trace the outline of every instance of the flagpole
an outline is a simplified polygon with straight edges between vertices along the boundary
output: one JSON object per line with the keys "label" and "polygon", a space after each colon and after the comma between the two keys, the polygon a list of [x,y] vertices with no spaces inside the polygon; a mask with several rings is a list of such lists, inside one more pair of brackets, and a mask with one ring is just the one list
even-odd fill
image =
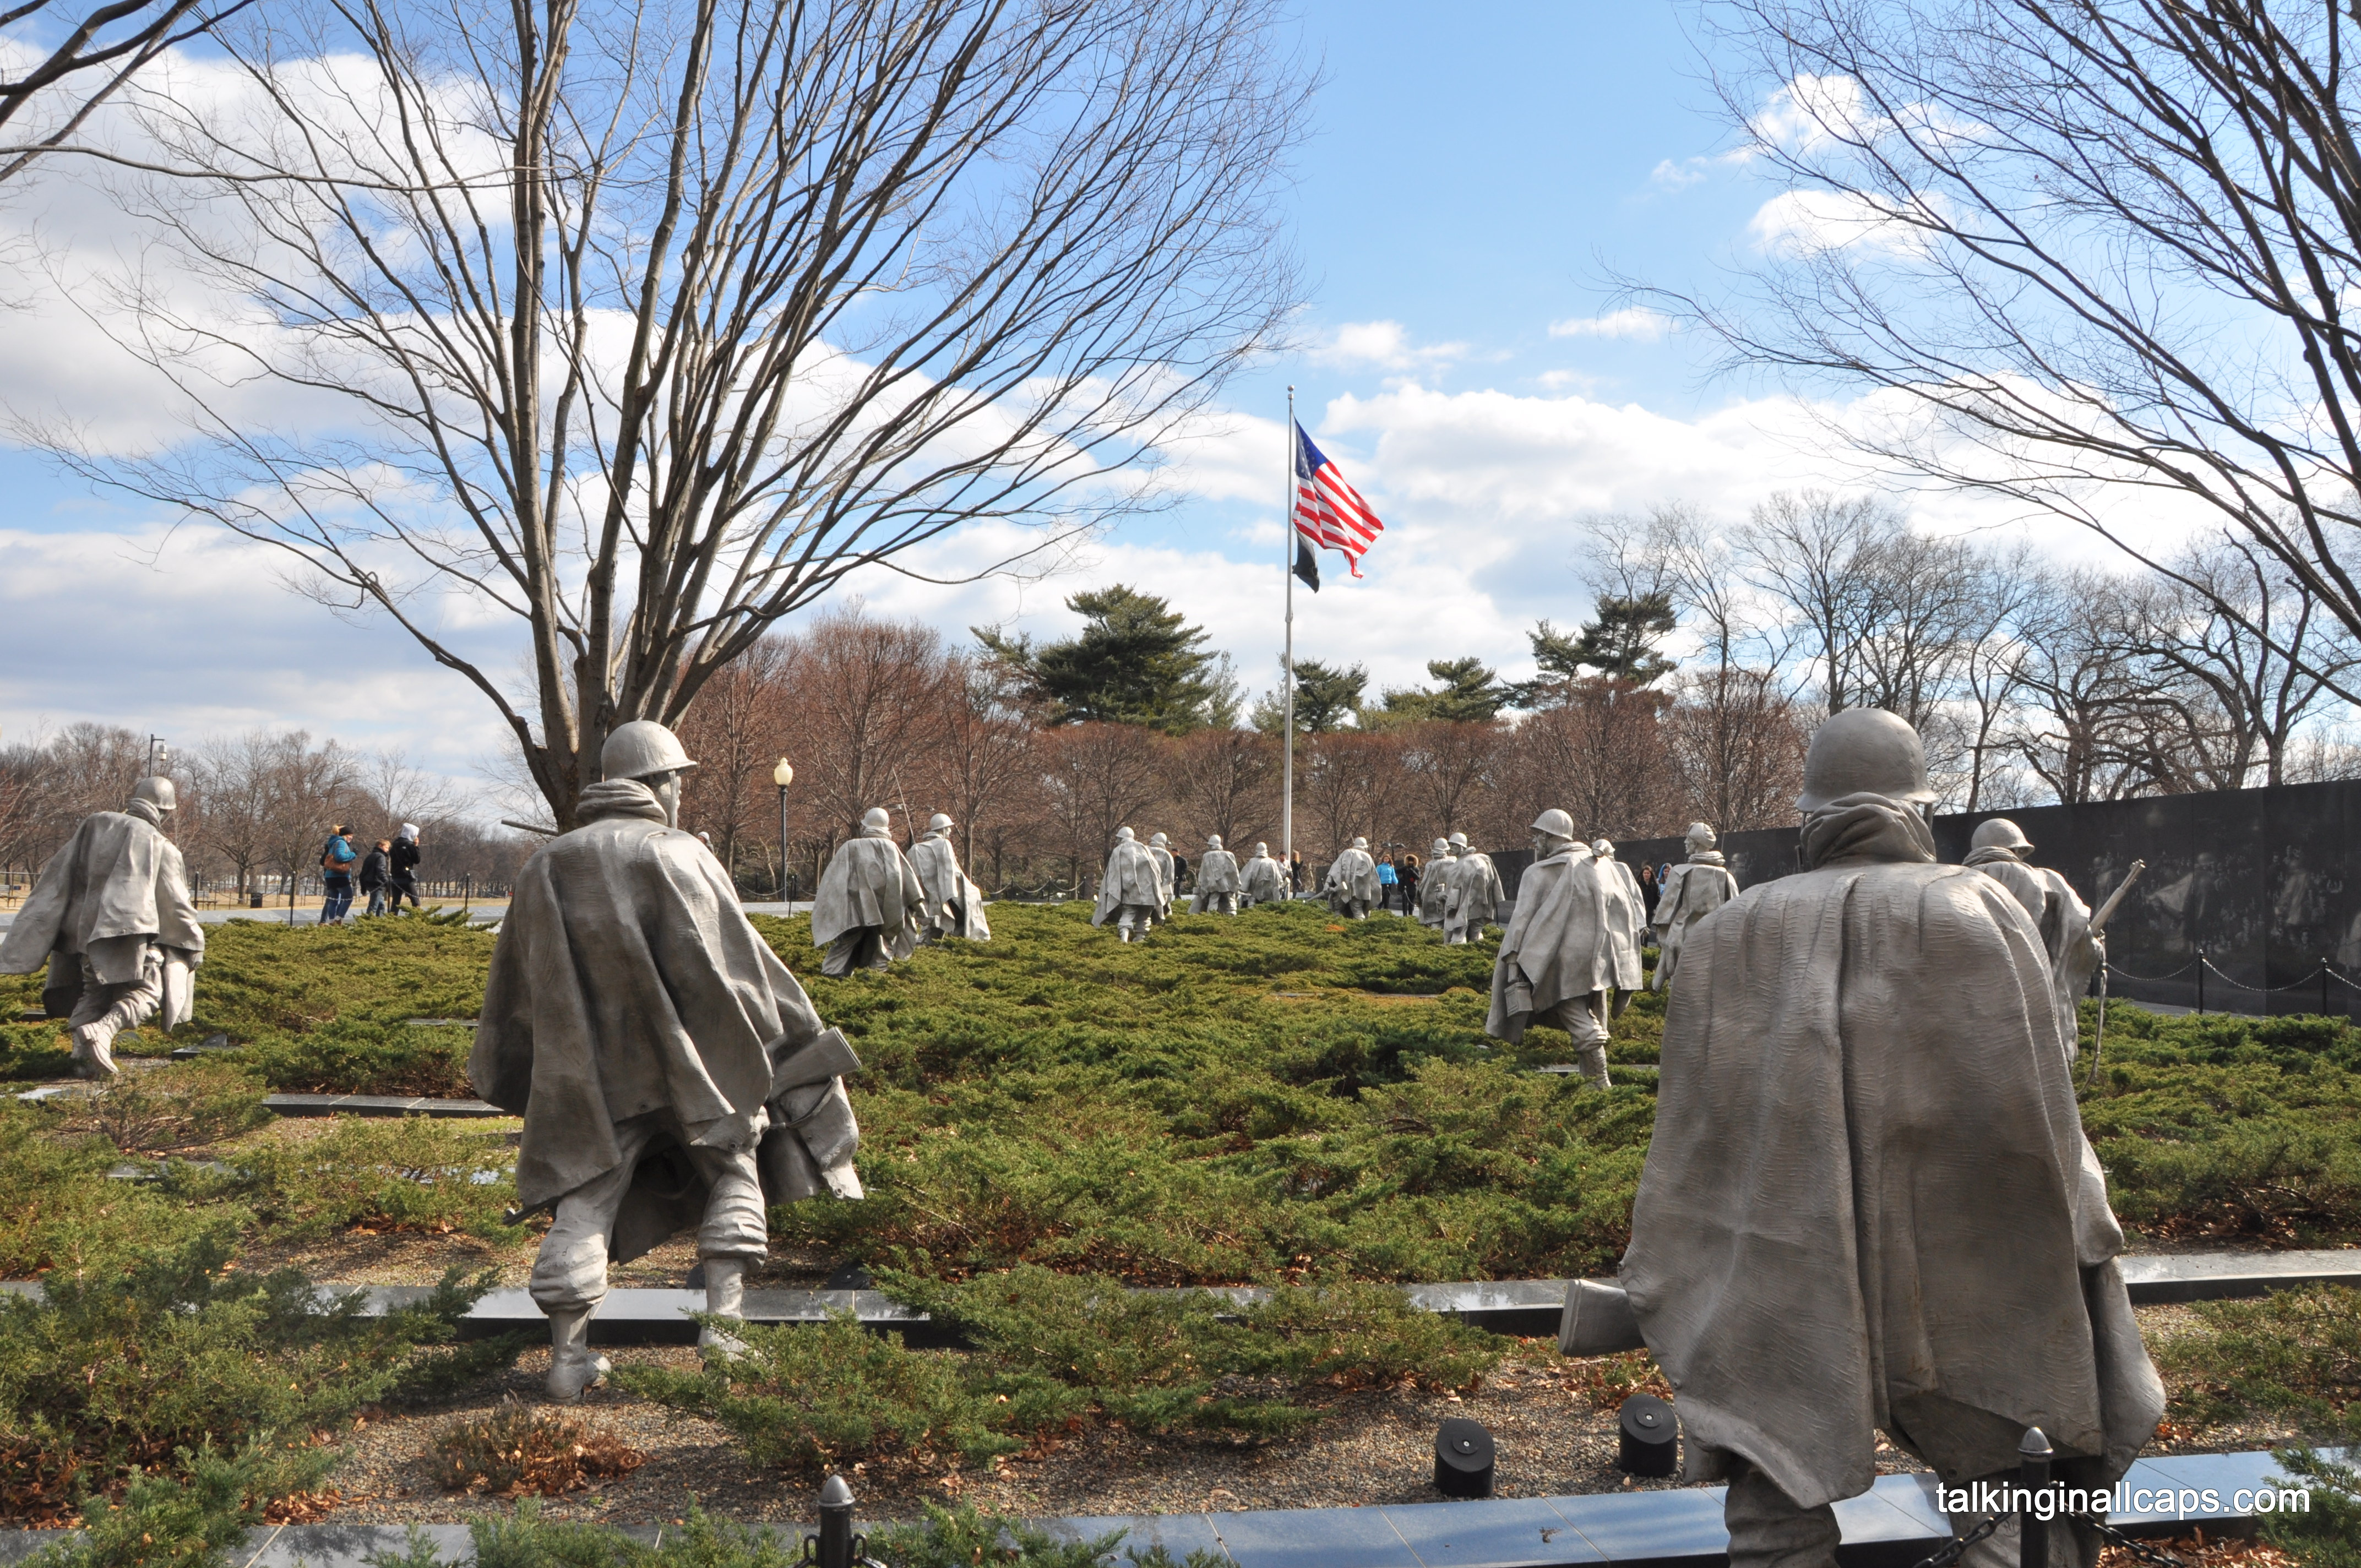
{"label": "flagpole", "polygon": [[1291,837],[1295,681],[1292,655],[1292,588],[1297,544],[1293,521],[1296,486],[1295,476],[1297,439],[1293,408],[1295,389],[1289,385],[1287,432],[1288,451],[1286,492],[1282,513],[1283,574],[1285,582],[1284,706],[1282,795],[1282,871],[1293,894]]}

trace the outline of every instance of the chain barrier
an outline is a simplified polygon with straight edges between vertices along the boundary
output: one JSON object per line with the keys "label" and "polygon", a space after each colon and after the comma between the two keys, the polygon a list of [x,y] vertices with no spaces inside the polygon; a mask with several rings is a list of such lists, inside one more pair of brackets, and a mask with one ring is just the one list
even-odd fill
{"label": "chain barrier", "polygon": [[1993,1514],[1964,1536],[1957,1537],[1927,1557],[1914,1564],[1912,1568],[1951,1568],[1971,1547],[1991,1537],[1999,1528],[2004,1516]]}
{"label": "chain barrier", "polygon": [[2208,959],[2200,959],[2204,968],[2224,982],[2238,990],[2262,994],[2270,994],[2313,987],[2324,975],[2333,979],[2343,979],[2323,966],[2317,967],[2298,981],[2278,987],[2257,986],[2239,981],[2229,976]]}
{"label": "chain barrier", "polygon": [[2193,969],[2199,960],[2192,959],[2177,969],[2163,975],[2152,977],[2136,975],[2112,963],[2105,965],[2111,974],[2119,978],[2143,983],[2158,983],[2175,979]]}

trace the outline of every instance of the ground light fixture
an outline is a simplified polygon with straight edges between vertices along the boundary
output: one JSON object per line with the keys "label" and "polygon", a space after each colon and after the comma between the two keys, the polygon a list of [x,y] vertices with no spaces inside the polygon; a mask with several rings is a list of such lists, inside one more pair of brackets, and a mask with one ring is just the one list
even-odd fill
{"label": "ground light fixture", "polygon": [[1441,1422],[1435,1442],[1434,1486],[1445,1496],[1458,1497],[1488,1497],[1493,1493],[1495,1449],[1493,1437],[1482,1424],[1471,1419],[1453,1418]]}
{"label": "ground light fixture", "polygon": [[1619,1410],[1619,1467],[1631,1475],[1648,1477],[1669,1477],[1677,1469],[1678,1421],[1673,1407],[1662,1398],[1644,1393],[1635,1393],[1624,1400]]}

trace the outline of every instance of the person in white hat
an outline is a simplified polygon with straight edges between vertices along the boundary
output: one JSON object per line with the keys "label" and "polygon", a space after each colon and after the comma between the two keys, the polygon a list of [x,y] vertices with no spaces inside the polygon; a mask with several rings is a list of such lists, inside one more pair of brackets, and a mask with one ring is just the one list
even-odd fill
{"label": "person in white hat", "polygon": [[[862,1196],[853,1162],[859,1133],[841,1078],[860,1066],[840,1032],[824,1028],[801,986],[747,920],[727,872],[678,822],[681,774],[696,765],[664,726],[640,719],[616,728],[602,747],[603,781],[581,792],[576,829],[547,840],[522,867],[497,942],[467,1070],[481,1097],[524,1118],[515,1176],[521,1210],[554,1212],[531,1273],[530,1294],[551,1320],[553,1352],[545,1386],[554,1398],[573,1400],[609,1369],[588,1343],[588,1322],[607,1295],[609,1261],[631,1262],[684,1228],[695,1228],[709,1312],[741,1317],[745,1271],[767,1251],[766,1208],[818,1195]],[[730,1352],[734,1338],[708,1328],[699,1342]]]}
{"label": "person in white hat", "polygon": [[926,894],[926,907],[920,939],[927,942],[951,937],[987,941],[991,936],[980,888],[964,874],[950,836],[954,826],[951,817],[939,811],[930,817],[925,835],[912,848],[907,857]]}
{"label": "person in white hat", "polygon": [[[1927,1464],[1946,1490],[2014,1478],[2026,1431],[2037,1426],[2054,1453],[2057,1481],[2097,1492],[2122,1475],[2154,1431],[2165,1404],[2116,1262],[2125,1244],[2079,1114],[2037,931],[2009,891],[1977,869],[1938,864],[1923,806],[1933,797],[1917,734],[1900,718],[1877,709],[1843,709],[1821,726],[1806,752],[1798,873],[1751,887],[1689,931],[1668,999],[1653,1128],[1620,1275],[1642,1338],[1678,1396],[1687,1480],[1724,1482],[1731,1563],[1835,1568],[1839,1529],[1832,1505],[1869,1491],[1881,1467],[1880,1436]],[[2051,1522],[2046,1568],[2094,1563],[2099,1541],[2087,1522],[2070,1517]],[[2023,1554],[2015,1512],[1961,1559],[1968,1568],[2015,1568]],[[1975,1529],[1975,1513],[1953,1511],[1955,1531]]]}
{"label": "person in white hat", "polygon": [[30,973],[48,965],[45,1011],[67,1020],[74,1069],[82,1078],[108,1079],[117,1072],[110,1048],[117,1034],[160,1013],[167,1033],[188,1017],[192,999],[192,971],[202,961],[204,946],[181,852],[161,828],[166,815],[176,809],[176,787],[168,776],[139,779],[123,811],[92,813],[47,864],[0,944],[0,973]]}
{"label": "person in white hat", "polygon": [[1238,863],[1234,854],[1224,848],[1220,835],[1210,835],[1198,863],[1195,888],[1191,905],[1191,913],[1237,914],[1241,880]]}
{"label": "person in white hat", "polygon": [[1607,1058],[1610,994],[1620,980],[1610,941],[1610,902],[1620,904],[1621,889],[1602,875],[1593,850],[1575,840],[1571,817],[1560,808],[1543,811],[1532,826],[1532,861],[1521,876],[1516,905],[1496,959],[1487,1033],[1515,1045],[1532,1024],[1545,1024],[1565,1030],[1573,1043],[1577,1068],[1586,1080],[1601,1090],[1609,1086]]}
{"label": "person in white hat", "polygon": [[1249,908],[1259,904],[1287,902],[1289,895],[1285,869],[1279,861],[1269,855],[1267,842],[1257,841],[1253,848],[1253,854],[1240,871],[1241,905]]}
{"label": "person in white hat", "polygon": [[884,970],[894,960],[908,959],[917,947],[927,896],[917,873],[892,837],[890,814],[883,807],[872,807],[864,813],[860,833],[839,847],[824,872],[816,892],[811,916],[813,946],[828,948],[821,971],[829,977],[842,977],[856,968]]}

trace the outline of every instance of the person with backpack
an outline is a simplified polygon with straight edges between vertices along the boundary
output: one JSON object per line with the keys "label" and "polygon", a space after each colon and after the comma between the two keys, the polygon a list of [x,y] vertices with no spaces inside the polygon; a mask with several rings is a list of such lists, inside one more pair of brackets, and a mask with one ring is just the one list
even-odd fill
{"label": "person with backpack", "polygon": [[353,868],[360,858],[351,840],[349,827],[336,824],[324,849],[320,863],[324,880],[324,896],[319,925],[344,925],[354,895]]}
{"label": "person with backpack", "polygon": [[359,872],[359,891],[368,898],[365,916],[380,916],[386,913],[387,885],[390,876],[390,840],[379,839],[362,860]]}

